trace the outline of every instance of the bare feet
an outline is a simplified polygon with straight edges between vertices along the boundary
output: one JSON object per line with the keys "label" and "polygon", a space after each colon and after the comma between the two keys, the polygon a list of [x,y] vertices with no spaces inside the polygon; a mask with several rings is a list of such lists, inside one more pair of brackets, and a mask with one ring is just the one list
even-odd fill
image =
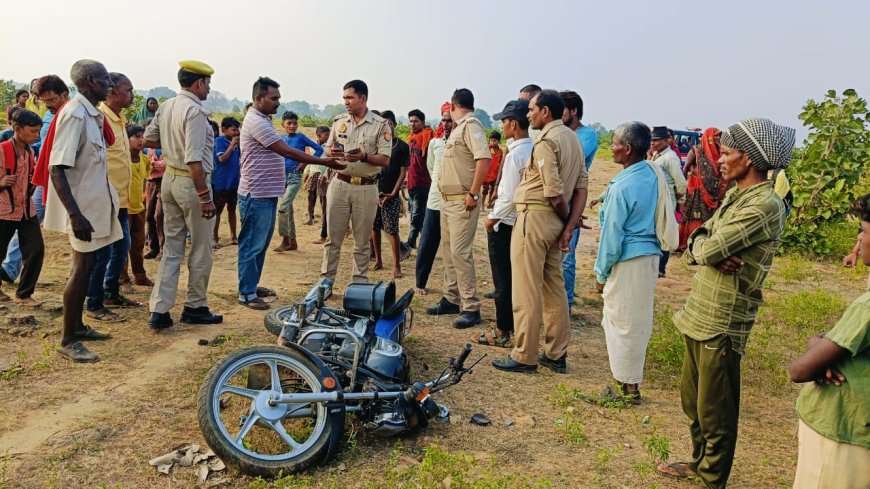
{"label": "bare feet", "polygon": [[214,240],[213,238],[213,244],[212,246],[215,250],[220,248],[221,247],[219,238],[215,238]]}
{"label": "bare feet", "polygon": [[134,288],[132,283],[126,283],[120,285],[120,290],[125,294],[132,294],[136,293],[136,289]]}
{"label": "bare feet", "polygon": [[238,245],[238,239],[236,237],[232,237],[230,243],[230,245]]}
{"label": "bare feet", "polygon": [[313,217],[309,217],[309,219],[302,224],[307,225],[312,225],[314,224],[314,220]]}
{"label": "bare feet", "polygon": [[7,302],[11,300],[11,297],[4,293],[0,289],[0,302]]}
{"label": "bare feet", "polygon": [[376,262],[371,265],[369,270],[372,271],[376,271],[381,270],[384,268],[382,262]]}
{"label": "bare feet", "polygon": [[402,278],[402,276],[403,276],[400,268],[394,268],[393,271],[393,278],[396,279]]}
{"label": "bare feet", "polygon": [[326,240],[325,238],[321,237],[314,241],[313,244],[325,244]]}
{"label": "bare feet", "polygon": [[289,243],[289,250],[292,251],[297,250],[298,248],[298,244],[296,239],[294,238],[290,238]]}
{"label": "bare feet", "polygon": [[296,243],[295,239],[291,239],[284,237],[280,245],[273,250],[280,253],[297,249]]}
{"label": "bare feet", "polygon": [[13,298],[13,301],[16,305],[28,307],[37,307],[42,304],[31,297],[23,298],[19,298],[15,297],[17,298]]}
{"label": "bare feet", "polygon": [[415,287],[414,289],[415,295],[427,295],[428,293],[427,289],[425,288],[419,288]]}

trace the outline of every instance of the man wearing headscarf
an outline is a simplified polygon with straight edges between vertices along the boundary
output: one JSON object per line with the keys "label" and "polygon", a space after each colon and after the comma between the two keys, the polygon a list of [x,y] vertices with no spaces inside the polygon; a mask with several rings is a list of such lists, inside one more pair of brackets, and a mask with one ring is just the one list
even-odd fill
{"label": "man wearing headscarf", "polygon": [[690,295],[684,308],[675,315],[674,323],[684,336],[686,346],[681,383],[682,408],[691,421],[690,429],[693,446],[693,461],[684,463],[660,464],[658,468],[663,475],[671,477],[698,476],[707,488],[725,488],[730,474],[736,446],[740,389],[740,361],[762,299],[763,286],[781,239],[785,221],[784,206],[767,177],[768,170],[785,168],[789,163],[795,140],[795,130],[762,118],[751,118],[739,122],[721,133],[721,169],[723,179],[737,183],[726,195],[713,217],[690,235],[686,252],[689,263],[701,266],[694,278]]}

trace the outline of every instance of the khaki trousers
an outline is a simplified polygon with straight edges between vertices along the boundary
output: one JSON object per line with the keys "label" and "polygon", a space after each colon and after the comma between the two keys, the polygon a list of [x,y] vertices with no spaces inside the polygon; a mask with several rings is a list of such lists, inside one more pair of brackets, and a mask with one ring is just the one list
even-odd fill
{"label": "khaki trousers", "polygon": [[799,445],[797,468],[793,489],[817,489],[826,488],[849,489],[865,489],[870,487],[870,449],[861,446],[838,442],[827,438],[819,434],[799,419],[798,439]]}
{"label": "khaki trousers", "polygon": [[511,239],[510,257],[512,269],[512,297],[515,333],[515,344],[510,357],[523,364],[534,365],[538,363],[538,350],[542,324],[544,332],[544,353],[549,359],[556,360],[566,354],[570,337],[569,312],[561,267],[562,253],[557,244],[565,225],[553,211],[527,211],[519,211]]}
{"label": "khaki trousers", "polygon": [[324,246],[324,254],[320,276],[332,279],[336,278],[342,245],[349,225],[353,228],[354,248],[353,282],[366,282],[368,278],[368,268],[370,256],[370,240],[376,213],[379,211],[377,185],[354,185],[335,178],[330,182],[327,192],[327,240]]}
{"label": "khaki trousers", "polygon": [[440,218],[442,231],[441,242],[442,257],[444,272],[443,295],[451,303],[461,305],[461,310],[475,312],[480,310],[480,300],[477,295],[476,282],[473,254],[473,243],[481,207],[481,202],[470,212],[466,211],[464,200],[447,201],[442,199]]}
{"label": "khaki trousers", "polygon": [[190,308],[207,307],[207,291],[212,265],[212,237],[215,220],[201,218],[201,206],[193,180],[189,176],[175,175],[167,171],[163,178],[161,192],[165,239],[162,257],[149,303],[151,312],[166,313],[175,305],[180,269],[184,258],[187,233],[191,235],[190,253],[188,259],[188,289],[185,306]]}

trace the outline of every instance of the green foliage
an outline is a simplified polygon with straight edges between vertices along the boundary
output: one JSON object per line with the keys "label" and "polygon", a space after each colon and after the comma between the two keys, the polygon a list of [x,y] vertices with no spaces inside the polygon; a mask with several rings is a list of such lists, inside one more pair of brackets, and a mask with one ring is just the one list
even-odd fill
{"label": "green foliage", "polygon": [[493,126],[491,117],[486,111],[480,108],[476,108],[473,113],[473,116],[478,119],[486,130],[490,130]]}
{"label": "green foliage", "polygon": [[647,363],[646,374],[653,380],[675,385],[679,382],[683,361],[685,347],[684,338],[674,324],[673,319],[674,312],[669,306],[655,312],[653,331],[647,350]]}
{"label": "green foliage", "polygon": [[403,124],[401,123],[396,125],[395,131],[396,137],[406,142],[407,142],[410,134],[410,126],[407,124]]}
{"label": "green foliage", "polygon": [[14,103],[15,97],[14,97],[17,90],[15,83],[11,80],[0,79],[0,107],[3,111],[2,123],[6,124],[5,111],[8,106]]}
{"label": "green foliage", "polygon": [[325,126],[331,128],[332,124],[332,118],[320,118],[310,115],[301,115],[299,121],[299,125],[302,127],[312,127]]}
{"label": "green foliage", "polygon": [[600,131],[599,134],[599,146],[595,157],[606,159],[612,159],[612,154],[611,147],[613,135],[613,131]]}
{"label": "green foliage", "polygon": [[870,131],[868,125],[870,114],[866,100],[858,96],[855,90],[847,89],[839,97],[834,90],[829,90],[823,101],[809,100],[799,117],[810,131],[803,149],[796,152],[792,165],[787,171],[791,183],[794,200],[792,213],[783,238],[784,245],[791,249],[825,255],[831,254],[835,248],[830,237],[825,231],[825,224],[844,222],[851,205],[860,195],[859,181],[864,173],[864,166],[870,158]]}
{"label": "green foliage", "polygon": [[647,451],[650,458],[656,462],[669,460],[670,454],[670,439],[666,436],[660,435],[652,434],[644,437],[642,445]]}
{"label": "green foliage", "polygon": [[134,93],[134,99],[132,105],[126,109],[123,110],[123,113],[129,123],[132,123],[132,118],[140,111],[146,100],[146,98],[142,95]]}
{"label": "green foliage", "polygon": [[563,420],[561,419],[556,421],[557,428],[563,433],[563,438],[565,442],[571,445],[582,445],[587,439],[582,423],[574,418],[573,416],[569,415]]}
{"label": "green foliage", "polygon": [[755,325],[748,339],[744,361],[752,374],[744,378],[756,380],[766,386],[781,388],[789,384],[786,368],[790,360],[805,350],[808,338],[814,334],[830,329],[841,315],[847,304],[843,298],[836,294],[823,290],[814,290],[773,297],[765,302],[760,311]]}

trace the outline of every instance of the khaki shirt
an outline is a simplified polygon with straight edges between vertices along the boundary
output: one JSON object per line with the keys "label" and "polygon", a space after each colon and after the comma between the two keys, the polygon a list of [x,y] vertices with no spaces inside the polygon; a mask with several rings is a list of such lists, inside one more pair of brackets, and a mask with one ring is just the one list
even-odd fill
{"label": "khaki shirt", "polygon": [[445,195],[464,194],[470,192],[476,169],[476,161],[482,159],[491,159],[487,136],[484,127],[472,114],[468,113],[456,124],[447,141],[445,148],[438,179],[438,190]]}
{"label": "khaki shirt", "polygon": [[514,194],[514,202],[518,204],[533,204],[550,205],[549,199],[561,195],[570,203],[574,189],[588,188],[588,176],[585,167],[583,150],[574,132],[559,120],[548,122],[535,140],[530,158],[525,166],[522,179]]}
{"label": "khaki shirt", "polygon": [[[334,119],[330,135],[324,147],[326,149],[332,148],[337,142],[343,145],[345,153],[357,148],[370,155],[381,155],[391,157],[392,133],[385,119],[368,110],[362,122],[357,124],[353,116],[348,113],[341,114]],[[341,160],[348,168],[337,172],[348,176],[372,178],[378,174],[381,168],[361,161],[353,162]]]}
{"label": "khaki shirt", "polygon": [[[118,199],[117,192],[109,182],[107,174],[107,146],[102,131],[104,115],[79,93],[66,104],[56,116],[57,119],[50,157],[50,166],[63,166],[73,196],[82,214],[94,228],[92,239],[106,238],[111,235],[113,221],[117,222]],[[48,190],[44,227],[48,230],[73,235],[68,213],[53,187]]]}
{"label": "khaki shirt", "polygon": [[209,113],[204,109],[200,100],[192,93],[183,90],[174,97],[167,100],[161,104],[151,123],[146,130],[144,136],[147,141],[159,142],[167,165],[179,169],[187,171],[189,163],[200,162],[205,173],[212,173],[214,168],[213,156],[214,135],[208,121]]}
{"label": "khaki shirt", "polygon": [[123,114],[116,115],[105,103],[101,103],[98,108],[105,116],[115,136],[115,141],[113,145],[108,147],[107,154],[109,180],[118,194],[120,208],[129,208],[130,189],[132,173],[129,140],[126,133],[127,120]]}

